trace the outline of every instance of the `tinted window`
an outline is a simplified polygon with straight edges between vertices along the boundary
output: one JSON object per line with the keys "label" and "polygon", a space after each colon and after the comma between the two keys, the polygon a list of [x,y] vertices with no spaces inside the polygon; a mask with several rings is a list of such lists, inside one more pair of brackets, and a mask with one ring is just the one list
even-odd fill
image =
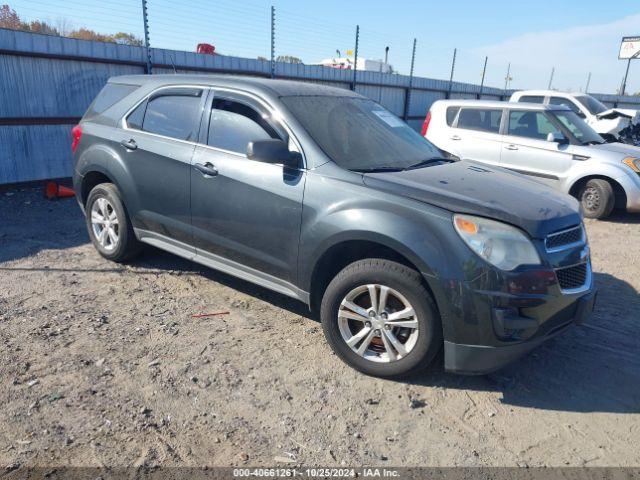
{"label": "tinted window", "polygon": [[441,158],[446,155],[396,116],[372,100],[356,97],[322,96],[291,96],[282,98],[282,101],[329,158],[343,168],[352,170],[399,169],[406,168],[424,160]]}
{"label": "tinted window", "polygon": [[568,99],[560,97],[551,97],[549,103],[549,104],[554,105],[563,105],[568,107],[577,114],[579,115],[583,115],[583,114],[575,103]]}
{"label": "tinted window", "polygon": [[155,96],[148,101],[143,123],[142,130],[152,133],[182,140],[188,140],[195,141],[197,137],[198,126],[200,118],[200,106],[202,94],[202,90],[185,90],[185,93],[171,93]]}
{"label": "tinted window", "polygon": [[535,103],[541,104],[544,103],[544,96],[525,95],[521,97],[520,97],[518,101],[518,102]]}
{"label": "tinted window", "polygon": [[460,109],[460,107],[448,107],[446,111],[446,121],[448,125],[448,126],[452,126],[455,119]]}
{"label": "tinted window", "polygon": [[208,137],[208,144],[214,147],[239,153],[246,154],[248,142],[275,138],[280,138],[276,132],[263,117],[260,113],[245,104],[227,99],[218,98],[213,100]]}
{"label": "tinted window", "polygon": [[502,111],[500,110],[469,108],[462,108],[458,118],[458,128],[468,129],[495,133],[499,133]]}
{"label": "tinted window", "polygon": [[147,102],[145,101],[140,104],[134,111],[130,113],[126,120],[127,126],[133,129],[142,130],[142,126],[144,118],[145,110],[146,110]]}
{"label": "tinted window", "polygon": [[538,139],[546,140],[547,134],[553,132],[557,132],[558,129],[543,112],[531,111],[521,111],[513,110],[509,114],[508,134]]}
{"label": "tinted window", "polygon": [[135,85],[131,85],[112,83],[107,83],[98,95],[89,109],[91,113],[100,114],[115,104],[134,91],[139,87]]}

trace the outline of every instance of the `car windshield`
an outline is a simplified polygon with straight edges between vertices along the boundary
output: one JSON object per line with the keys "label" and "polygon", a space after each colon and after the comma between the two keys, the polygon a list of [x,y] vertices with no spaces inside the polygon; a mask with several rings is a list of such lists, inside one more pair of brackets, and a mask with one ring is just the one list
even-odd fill
{"label": "car windshield", "polygon": [[400,170],[440,164],[439,160],[446,162],[445,154],[393,114],[371,100],[357,97],[327,96],[291,96],[282,98],[283,102],[325,153],[337,164],[343,168],[356,171],[369,171]]}
{"label": "car windshield", "polygon": [[562,125],[567,128],[570,132],[580,143],[584,145],[605,143],[605,140],[591,127],[585,122],[573,111],[557,111],[553,112],[555,116]]}
{"label": "car windshield", "polygon": [[575,97],[591,114],[595,115],[603,112],[609,109],[608,107],[601,102],[595,98],[589,95],[580,95]]}

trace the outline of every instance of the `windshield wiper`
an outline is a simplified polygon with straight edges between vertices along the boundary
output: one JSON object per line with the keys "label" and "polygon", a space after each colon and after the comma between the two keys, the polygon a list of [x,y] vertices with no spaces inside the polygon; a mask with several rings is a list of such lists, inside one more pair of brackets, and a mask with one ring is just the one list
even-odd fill
{"label": "windshield wiper", "polygon": [[599,145],[607,142],[595,140],[589,140],[591,141],[583,142],[582,141],[582,145]]}
{"label": "windshield wiper", "polygon": [[433,157],[421,161],[404,168],[404,170],[410,170],[419,168],[427,166],[431,164],[438,163],[450,163],[454,161],[448,158],[440,157]]}

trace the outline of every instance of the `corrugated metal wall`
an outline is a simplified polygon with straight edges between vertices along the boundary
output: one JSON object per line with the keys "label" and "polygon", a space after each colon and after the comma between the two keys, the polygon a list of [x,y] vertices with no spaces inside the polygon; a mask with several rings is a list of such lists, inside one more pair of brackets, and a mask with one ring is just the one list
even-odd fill
{"label": "corrugated metal wall", "polygon": [[[70,130],[109,77],[119,75],[144,73],[145,53],[143,48],[64,38],[0,29],[0,184],[71,176]],[[270,76],[270,65],[267,61],[235,57],[202,55],[191,52],[152,49],[154,73],[173,73],[173,66],[181,73],[218,72],[265,76]],[[377,101],[400,117],[404,115],[410,77],[373,72],[358,72],[356,91]],[[348,89],[354,72],[309,65],[278,63],[276,67],[276,77],[327,84]],[[434,101],[445,98],[449,85],[447,81],[414,77],[407,119],[412,127],[419,129],[426,112]],[[451,98],[475,98],[479,92],[479,86],[453,82]],[[597,95],[600,99],[611,105],[616,102],[621,106],[640,108],[640,100],[636,97],[617,97],[609,95]],[[483,98],[500,99],[504,92],[498,89],[484,87]]]}

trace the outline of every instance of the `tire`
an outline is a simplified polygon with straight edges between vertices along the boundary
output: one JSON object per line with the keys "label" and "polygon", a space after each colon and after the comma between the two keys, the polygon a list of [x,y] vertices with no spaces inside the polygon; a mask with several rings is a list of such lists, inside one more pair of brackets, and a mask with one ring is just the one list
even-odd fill
{"label": "tire", "polygon": [[[428,366],[443,345],[441,321],[433,299],[423,284],[421,275],[414,270],[395,262],[383,259],[366,259],[349,264],[330,282],[323,296],[320,311],[321,320],[325,336],[333,351],[347,364],[357,370],[366,374],[383,378],[400,377],[414,374]],[[380,309],[382,287],[388,290],[385,310]],[[358,333],[361,339],[352,347],[347,344],[347,339],[354,340]],[[408,312],[407,303],[413,309],[414,315],[396,314],[400,311]],[[374,303],[378,306],[377,316],[370,313]],[[353,350],[362,350],[366,340],[371,340],[362,354]],[[371,301],[370,286],[374,287],[375,303]],[[407,327],[392,326],[402,321]],[[398,341],[404,353],[394,347]],[[347,308],[343,301],[351,302]],[[407,325],[415,325],[417,329]]]}
{"label": "tire", "polygon": [[607,217],[613,211],[615,204],[615,198],[612,186],[608,181],[601,179],[593,179],[588,181],[580,191],[579,196],[584,216],[588,218],[592,218],[599,219]]}
{"label": "tire", "polygon": [[[86,224],[90,238],[94,246],[103,257],[109,260],[117,262],[124,262],[133,258],[141,251],[141,244],[136,237],[129,217],[116,186],[110,183],[103,183],[94,187],[89,194],[85,208]],[[105,221],[105,208],[109,219]],[[109,228],[111,228],[113,235],[109,235]],[[102,219],[102,223],[94,221]],[[104,237],[99,235],[104,231]]]}

